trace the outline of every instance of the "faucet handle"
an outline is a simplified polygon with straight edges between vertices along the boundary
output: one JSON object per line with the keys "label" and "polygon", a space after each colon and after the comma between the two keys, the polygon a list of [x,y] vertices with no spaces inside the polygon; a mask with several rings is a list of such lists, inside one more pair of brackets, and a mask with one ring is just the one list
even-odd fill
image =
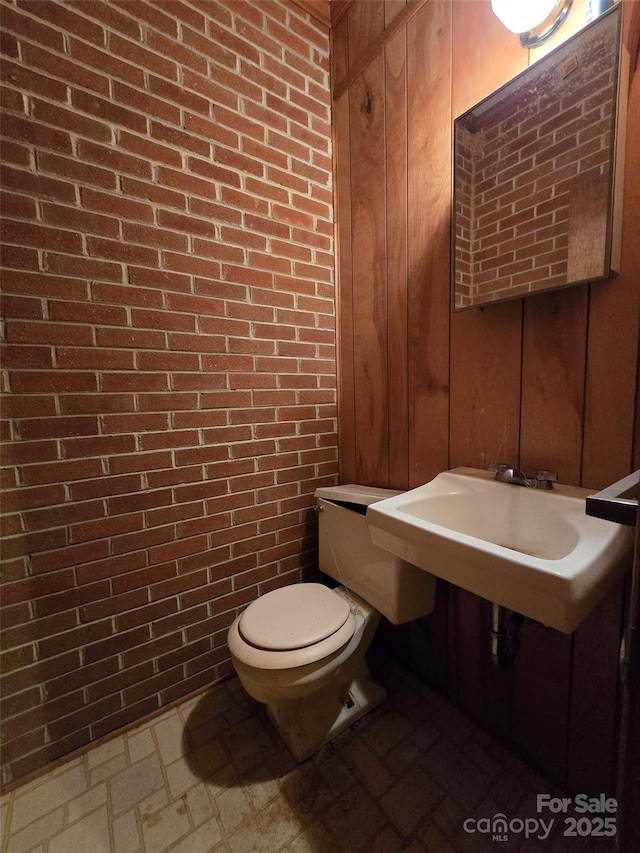
{"label": "faucet handle", "polygon": [[539,487],[550,489],[552,488],[552,483],[557,482],[557,474],[546,470],[537,470],[535,476],[536,484]]}

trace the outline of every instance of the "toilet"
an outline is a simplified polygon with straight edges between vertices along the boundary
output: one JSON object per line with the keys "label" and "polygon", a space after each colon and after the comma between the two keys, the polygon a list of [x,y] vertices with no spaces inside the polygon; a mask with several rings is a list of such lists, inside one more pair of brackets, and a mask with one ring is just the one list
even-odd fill
{"label": "toilet", "polygon": [[340,584],[335,589],[320,583],[300,583],[272,590],[251,603],[233,622],[227,638],[233,664],[246,693],[265,705],[270,719],[297,761],[303,761],[383,701],[387,693],[373,678],[364,658],[382,615],[397,625],[431,613],[434,607],[436,578],[372,544],[365,517],[367,506],[400,492],[366,486],[348,485],[317,489],[315,493],[319,527],[319,569]]}

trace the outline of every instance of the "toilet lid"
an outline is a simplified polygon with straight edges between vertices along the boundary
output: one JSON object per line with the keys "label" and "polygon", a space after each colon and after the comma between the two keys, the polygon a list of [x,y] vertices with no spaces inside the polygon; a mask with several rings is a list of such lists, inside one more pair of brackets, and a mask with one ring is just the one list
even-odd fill
{"label": "toilet lid", "polygon": [[293,584],[272,591],[255,600],[241,615],[238,627],[243,638],[255,647],[269,650],[282,651],[306,647],[318,643],[334,634],[344,625],[350,614],[350,607],[346,600],[323,585],[315,583]]}

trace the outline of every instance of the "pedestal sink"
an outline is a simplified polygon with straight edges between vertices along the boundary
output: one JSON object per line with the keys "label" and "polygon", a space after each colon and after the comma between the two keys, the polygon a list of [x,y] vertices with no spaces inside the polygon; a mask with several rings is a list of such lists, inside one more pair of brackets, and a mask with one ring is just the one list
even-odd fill
{"label": "pedestal sink", "polygon": [[630,528],[585,515],[585,503],[592,490],[556,484],[551,491],[498,482],[492,472],[471,468],[458,468],[443,473],[427,484],[368,506],[367,519],[370,535],[376,545],[457,586],[565,633],[572,633],[630,564],[633,540]]}

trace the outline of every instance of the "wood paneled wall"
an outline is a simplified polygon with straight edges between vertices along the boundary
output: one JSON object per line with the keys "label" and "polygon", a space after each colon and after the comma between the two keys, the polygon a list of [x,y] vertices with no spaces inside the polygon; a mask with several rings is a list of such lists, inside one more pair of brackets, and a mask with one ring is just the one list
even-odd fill
{"label": "wood paneled wall", "polygon": [[[341,480],[397,488],[411,488],[456,465],[483,467],[505,460],[530,471],[540,467],[557,471],[562,482],[600,488],[630,472],[640,453],[634,449],[640,292],[638,238],[640,219],[640,73],[631,82],[627,142],[621,274],[612,280],[452,314],[449,299],[452,120],[534,60],[492,15],[489,0],[366,0],[355,0],[334,19],[332,57],[338,250],[339,428]],[[611,790],[615,764],[617,656],[624,597],[621,583],[571,637],[533,624],[523,626],[519,653],[512,671],[492,669],[488,651],[489,603],[441,583],[434,615],[396,630],[387,625],[386,639],[406,660],[494,733],[514,743],[539,768],[573,789]],[[562,39],[582,24],[585,4],[576,0]],[[628,32],[631,4],[624,2],[625,26]]]}

